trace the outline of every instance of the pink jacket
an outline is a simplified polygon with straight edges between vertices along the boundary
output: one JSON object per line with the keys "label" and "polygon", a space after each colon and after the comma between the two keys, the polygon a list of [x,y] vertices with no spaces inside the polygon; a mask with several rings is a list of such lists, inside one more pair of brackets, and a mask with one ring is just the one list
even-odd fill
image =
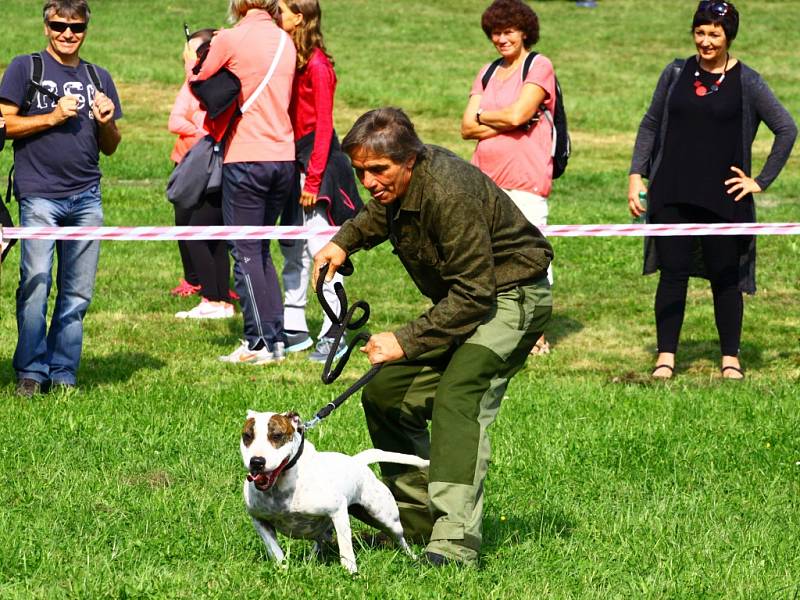
{"label": "pink jacket", "polygon": [[207,133],[203,126],[206,114],[200,107],[200,103],[191,92],[187,83],[184,83],[177,96],[169,117],[168,126],[169,131],[179,136],[175,143],[171,156],[172,162],[179,163],[191,147]]}
{"label": "pink jacket", "polygon": [[[226,147],[224,163],[243,162],[293,161],[295,157],[294,137],[288,110],[290,102],[296,61],[296,51],[291,40],[287,39],[277,67],[271,79],[250,108],[233,128]],[[213,39],[209,53],[200,71],[192,80],[205,80],[224,66],[239,78],[242,86],[239,100],[242,105],[257,88],[265,76],[276,53],[281,36],[287,35],[264,10],[250,12],[232,28],[220,31]]]}

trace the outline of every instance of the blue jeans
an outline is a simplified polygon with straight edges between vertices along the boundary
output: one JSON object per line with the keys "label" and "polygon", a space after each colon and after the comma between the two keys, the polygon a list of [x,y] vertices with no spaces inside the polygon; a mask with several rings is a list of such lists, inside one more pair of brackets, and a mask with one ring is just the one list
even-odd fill
{"label": "blue jeans", "polygon": [[[16,307],[18,331],[18,342],[13,360],[13,366],[19,379],[27,378],[41,383],[49,380],[53,383],[75,384],[82,346],[83,320],[92,298],[100,248],[100,241],[23,240],[21,244],[20,275]],[[101,226],[103,222],[100,186],[96,185],[84,192],[68,197],[53,199],[34,197],[21,198],[19,202],[21,227],[52,226]],[[49,331],[46,326],[47,305],[51,287],[54,250],[58,258],[56,277],[57,293]]]}
{"label": "blue jeans", "polygon": [[[234,260],[234,281],[236,290],[239,295],[244,323],[244,336],[252,350],[265,343],[272,350],[276,341],[284,341],[283,308],[282,295],[277,275],[270,253],[270,240],[233,240],[230,244]],[[264,162],[225,163],[223,170],[223,218],[226,226],[274,226],[290,200],[295,183],[295,161]]]}

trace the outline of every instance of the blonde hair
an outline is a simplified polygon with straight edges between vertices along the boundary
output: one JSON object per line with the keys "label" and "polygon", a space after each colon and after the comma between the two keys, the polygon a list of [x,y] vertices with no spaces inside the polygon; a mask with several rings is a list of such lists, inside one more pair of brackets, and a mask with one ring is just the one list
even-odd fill
{"label": "blonde hair", "polygon": [[276,20],[280,13],[279,0],[230,0],[228,13],[230,23],[235,23],[245,16],[250,9],[261,9],[267,12]]}
{"label": "blonde hair", "polygon": [[303,18],[302,23],[292,32],[292,38],[297,50],[297,63],[296,67],[299,71],[304,68],[310,59],[315,49],[319,48],[328,58],[333,65],[333,58],[327,51],[321,29],[321,10],[318,0],[284,0],[288,8],[295,14],[302,14]]}

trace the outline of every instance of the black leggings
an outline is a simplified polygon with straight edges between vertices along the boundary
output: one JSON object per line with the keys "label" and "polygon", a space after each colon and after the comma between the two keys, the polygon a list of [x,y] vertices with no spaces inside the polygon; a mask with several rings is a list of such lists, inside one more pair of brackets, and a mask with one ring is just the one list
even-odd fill
{"label": "black leggings", "polygon": [[[188,249],[187,242],[179,239],[178,243],[183,272],[183,278],[190,284],[195,286],[199,285],[199,279],[192,262]],[[192,211],[181,208],[176,205],[174,206],[175,226],[188,226],[190,221]]]}
{"label": "black leggings", "polygon": [[[186,246],[201,287],[200,295],[211,301],[230,301],[229,279],[230,273],[228,246],[226,240],[198,240],[196,241],[186,241]],[[223,224],[221,204],[221,196],[208,198],[198,207],[192,210],[188,225],[193,226],[215,226]]]}
{"label": "black leggings", "polygon": [[[685,311],[687,290],[692,263],[693,249],[698,240],[702,251],[703,263],[710,282],[713,296],[715,318],[722,355],[737,356],[739,352],[743,314],[743,298],[738,286],[739,276],[739,247],[742,242],[740,236],[703,236],[696,238],[689,236],[655,237],[656,247],[660,264],[660,278],[655,299],[655,312],[658,347],[659,352],[676,353]],[[662,208],[652,217],[652,222],[662,224],[720,222],[719,217],[707,210],[690,205],[670,205]]]}

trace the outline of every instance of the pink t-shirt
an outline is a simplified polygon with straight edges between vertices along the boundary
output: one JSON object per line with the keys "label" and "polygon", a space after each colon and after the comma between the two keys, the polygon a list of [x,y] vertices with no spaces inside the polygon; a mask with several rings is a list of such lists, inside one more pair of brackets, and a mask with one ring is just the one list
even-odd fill
{"label": "pink t-shirt", "polygon": [[[295,160],[295,147],[292,126],[288,110],[290,102],[296,61],[296,51],[291,39],[287,39],[276,69],[269,82],[249,109],[236,124],[226,145],[224,163],[246,162],[291,161]],[[193,80],[204,80],[225,66],[241,80],[240,104],[245,102],[261,83],[276,53],[281,36],[288,36],[263,10],[250,12],[231,29],[222,30],[213,38],[209,53],[199,73]]]}
{"label": "pink t-shirt", "polygon": [[[552,129],[548,120],[542,114],[540,120],[529,130],[516,129],[478,142],[471,162],[487,175],[501,188],[526,191],[544,197],[549,195],[552,185]],[[536,84],[546,91],[544,103],[552,115],[555,103],[555,77],[552,63],[547,57],[540,54],[535,57],[524,83],[521,79],[521,71],[517,70],[504,80],[499,79],[496,72],[483,90],[482,77],[489,65],[483,67],[474,81],[470,95],[481,95],[480,108],[488,111],[504,108],[514,103],[520,95],[523,84]]]}

